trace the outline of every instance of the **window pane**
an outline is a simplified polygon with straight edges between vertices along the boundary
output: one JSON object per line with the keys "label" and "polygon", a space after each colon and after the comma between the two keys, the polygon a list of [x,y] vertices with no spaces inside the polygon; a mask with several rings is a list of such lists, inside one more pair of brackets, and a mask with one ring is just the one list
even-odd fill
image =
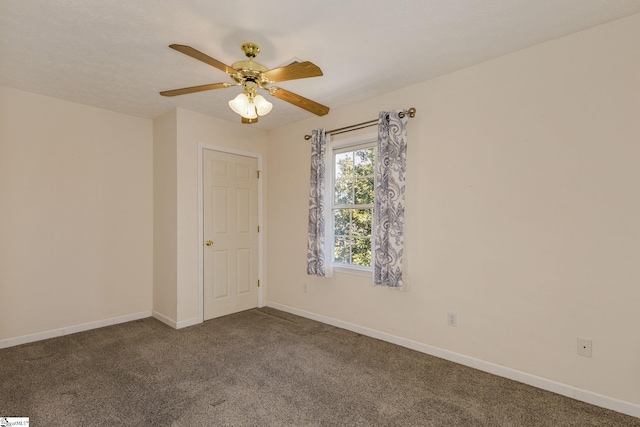
{"label": "window pane", "polygon": [[366,149],[356,150],[354,158],[354,171],[356,176],[372,176],[374,172],[373,171],[373,165],[374,161],[375,149],[372,147]]}
{"label": "window pane", "polygon": [[334,211],[334,236],[345,236],[349,234],[349,228],[351,220],[350,210],[346,209],[338,209]]}
{"label": "window pane", "polygon": [[351,177],[353,174],[353,152],[349,152],[345,153],[335,154],[335,176],[336,180],[346,177]]}
{"label": "window pane", "polygon": [[353,222],[353,234],[361,236],[371,236],[372,222],[372,209],[362,209],[360,210],[353,210],[352,214]]}
{"label": "window pane", "polygon": [[347,264],[351,264],[351,256],[350,252],[351,250],[350,239],[342,237],[336,237],[334,245],[334,262],[338,263]]}
{"label": "window pane", "polygon": [[374,204],[374,177],[368,177],[366,178],[359,178],[355,180],[354,186],[354,190],[355,204]]}
{"label": "window pane", "polygon": [[336,154],[335,159],[335,204],[352,204],[354,199],[353,194],[353,158],[354,152]]}
{"label": "window pane", "polygon": [[371,266],[371,238],[353,238],[352,257],[352,264],[363,266]]}
{"label": "window pane", "polygon": [[339,180],[336,178],[335,187],[335,204],[338,205],[345,204],[349,204],[353,203],[353,182],[351,179],[343,178]]}

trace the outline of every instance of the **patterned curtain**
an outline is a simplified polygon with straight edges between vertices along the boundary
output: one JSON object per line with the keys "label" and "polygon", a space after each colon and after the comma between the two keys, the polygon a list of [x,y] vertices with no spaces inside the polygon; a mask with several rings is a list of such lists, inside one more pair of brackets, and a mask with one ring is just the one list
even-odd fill
{"label": "patterned curtain", "polygon": [[312,131],[311,164],[310,195],[309,208],[308,242],[307,263],[307,273],[311,275],[326,276],[327,272],[325,266],[325,166],[326,138],[324,128]]}
{"label": "patterned curtain", "polygon": [[375,164],[374,220],[375,224],[374,239],[374,284],[397,288],[403,286],[402,267],[403,259],[405,183],[407,140],[406,130],[407,116],[399,118],[400,110],[379,113],[377,157]]}

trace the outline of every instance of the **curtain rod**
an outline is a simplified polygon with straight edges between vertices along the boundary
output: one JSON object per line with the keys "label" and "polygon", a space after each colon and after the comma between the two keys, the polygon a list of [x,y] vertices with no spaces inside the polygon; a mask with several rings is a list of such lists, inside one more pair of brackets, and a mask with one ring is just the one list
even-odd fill
{"label": "curtain rod", "polygon": [[[348,126],[332,130],[326,132],[326,134],[333,135],[354,131],[360,129],[377,125],[379,119],[375,119],[369,121]],[[414,118],[416,113],[416,109],[412,107],[407,110],[403,110],[398,114],[401,118],[407,115],[411,118]],[[308,140],[312,138],[312,135],[305,135],[303,139]]]}

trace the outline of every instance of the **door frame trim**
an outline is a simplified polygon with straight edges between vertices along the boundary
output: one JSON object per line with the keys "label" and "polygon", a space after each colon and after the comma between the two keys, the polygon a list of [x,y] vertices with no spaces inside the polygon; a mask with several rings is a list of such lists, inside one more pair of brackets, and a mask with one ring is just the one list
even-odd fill
{"label": "door frame trim", "polygon": [[239,150],[228,147],[202,143],[198,143],[198,248],[198,315],[199,323],[204,322],[204,250],[203,246],[204,236],[204,222],[203,179],[203,154],[204,150],[209,150],[248,157],[257,159],[258,163],[258,170],[261,171],[258,181],[258,224],[260,228],[258,235],[258,279],[260,282],[260,287],[258,287],[258,307],[264,307],[263,292],[267,282],[263,279],[263,237],[264,233],[263,218],[263,185],[262,154],[258,153]]}

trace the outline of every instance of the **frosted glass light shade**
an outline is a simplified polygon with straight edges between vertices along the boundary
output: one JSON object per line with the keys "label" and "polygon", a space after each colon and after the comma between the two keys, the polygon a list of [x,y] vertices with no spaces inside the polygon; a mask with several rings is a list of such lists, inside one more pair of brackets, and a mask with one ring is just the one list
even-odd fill
{"label": "frosted glass light shade", "polygon": [[255,105],[257,113],[259,116],[263,116],[267,114],[272,110],[273,104],[267,101],[264,97],[260,95],[256,95],[253,101]]}
{"label": "frosted glass light shade", "polygon": [[242,116],[245,112],[248,104],[249,103],[248,98],[244,93],[241,93],[234,98],[234,99],[229,101],[228,103],[231,109],[238,114]]}
{"label": "frosted glass light shade", "polygon": [[249,119],[253,119],[257,118],[257,115],[255,105],[249,100],[248,96],[244,93],[239,93],[233,100],[229,101],[229,105],[232,110],[243,117]]}

